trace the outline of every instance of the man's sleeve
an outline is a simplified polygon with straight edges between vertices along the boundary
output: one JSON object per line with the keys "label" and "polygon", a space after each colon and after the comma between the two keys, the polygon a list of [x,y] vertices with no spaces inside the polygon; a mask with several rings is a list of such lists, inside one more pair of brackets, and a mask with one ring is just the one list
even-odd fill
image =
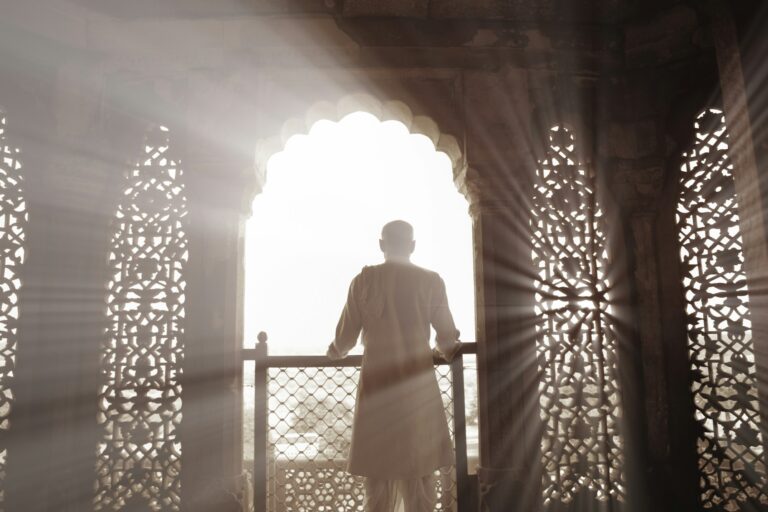
{"label": "man's sleeve", "polygon": [[340,359],[346,356],[349,351],[356,345],[362,327],[361,318],[357,297],[360,276],[357,276],[350,285],[346,304],[343,310],[337,326],[335,338],[333,342],[329,346],[327,354],[330,359]]}
{"label": "man's sleeve", "polygon": [[440,276],[436,276],[432,297],[431,312],[431,316],[430,321],[436,332],[436,342],[438,351],[442,354],[445,359],[451,361],[460,348],[460,344],[458,340],[460,334],[456,327],[451,313],[448,304],[445,285],[443,280]]}

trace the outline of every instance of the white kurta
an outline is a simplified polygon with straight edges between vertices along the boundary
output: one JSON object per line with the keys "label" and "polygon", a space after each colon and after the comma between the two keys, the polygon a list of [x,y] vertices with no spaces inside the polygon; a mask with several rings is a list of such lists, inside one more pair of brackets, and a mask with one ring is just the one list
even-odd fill
{"label": "white kurta", "polygon": [[409,263],[387,262],[376,266],[366,267],[351,282],[347,301],[338,325],[335,339],[329,348],[329,357],[344,357],[355,345],[362,329],[364,352],[357,397],[348,467],[348,471],[353,474],[384,479],[416,478],[430,474],[437,468],[453,464],[453,450],[443,405],[434,370],[429,342],[431,324],[436,329],[438,349],[445,354],[454,355],[459,335],[448,307],[444,283],[438,274]]}

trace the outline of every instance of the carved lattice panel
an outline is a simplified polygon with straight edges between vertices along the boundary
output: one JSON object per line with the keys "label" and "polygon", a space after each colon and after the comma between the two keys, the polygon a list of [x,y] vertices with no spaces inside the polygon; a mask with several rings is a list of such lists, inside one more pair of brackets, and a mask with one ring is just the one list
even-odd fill
{"label": "carved lattice panel", "polygon": [[681,171],[681,189],[677,212],[688,325],[688,344],[693,373],[692,388],[699,433],[697,441],[702,505],[707,509],[736,511],[758,504],[768,506],[763,430],[761,424],[748,295],[736,193],[734,189],[733,166],[727,154],[728,138],[723,113],[715,108],[700,113],[695,123],[695,139],[692,150],[685,155]]}
{"label": "carved lattice panel", "polygon": [[577,160],[573,135],[568,129],[556,126],[550,130],[547,157],[540,162],[533,198],[532,234],[533,238],[532,260],[536,270],[535,291],[537,322],[537,354],[540,377],[540,416],[543,424],[542,449],[544,500],[546,504],[568,503],[575,500],[622,501],[625,491],[622,472],[623,456],[619,428],[621,409],[617,370],[617,343],[608,296],[609,284],[606,277],[608,261],[603,213],[595,197],[594,180]]}
{"label": "carved lattice panel", "polygon": [[[365,511],[365,496],[364,480],[345,472],[350,444],[359,368],[273,368],[269,370],[268,431],[267,455],[268,459],[267,512],[311,511],[316,512]],[[438,496],[435,512],[455,511],[456,506],[456,480],[454,467],[448,467],[436,472]],[[450,366],[436,366],[436,372],[450,431],[453,438],[453,405]]]}
{"label": "carved lattice panel", "polygon": [[14,398],[12,383],[14,374],[19,312],[20,268],[25,258],[25,232],[28,216],[23,190],[23,183],[21,173],[20,150],[9,142],[6,135],[6,114],[0,109],[0,150],[2,157],[0,164],[0,267],[3,271],[0,275],[0,510],[2,510],[5,496],[3,483],[5,479],[7,450],[4,433],[10,429],[10,414]]}
{"label": "carved lattice panel", "polygon": [[116,213],[116,229],[109,258],[111,273],[107,303],[109,333],[102,354],[103,385],[99,394],[99,422],[103,429],[103,437],[98,446],[96,510],[141,510],[170,511],[179,509],[180,491],[180,443],[177,432],[181,419],[181,375],[183,356],[183,330],[185,290],[184,268],[188,258],[188,251],[185,221],[187,210],[182,170],[171,154],[167,129],[158,128],[147,135],[141,160],[128,174],[122,198]]}

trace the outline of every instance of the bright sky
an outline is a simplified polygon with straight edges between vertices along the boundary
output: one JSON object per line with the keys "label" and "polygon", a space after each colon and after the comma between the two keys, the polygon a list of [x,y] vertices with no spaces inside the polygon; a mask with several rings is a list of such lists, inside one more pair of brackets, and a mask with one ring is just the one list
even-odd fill
{"label": "bright sky", "polygon": [[283,150],[269,160],[266,188],[253,202],[253,217],[247,224],[246,235],[245,346],[252,346],[260,330],[269,333],[269,354],[323,354],[333,337],[351,279],[366,265],[378,264],[384,260],[377,244],[381,228],[389,220],[402,219],[414,225],[416,245],[412,260],[415,264],[437,271],[445,280],[451,309],[464,341],[474,341],[475,333],[471,223],[465,198],[455,190],[449,158],[436,150],[429,138],[409,133],[405,125],[396,121],[381,122],[370,114],[359,112],[347,116],[339,122],[321,121],[315,124],[307,135],[292,136]]}

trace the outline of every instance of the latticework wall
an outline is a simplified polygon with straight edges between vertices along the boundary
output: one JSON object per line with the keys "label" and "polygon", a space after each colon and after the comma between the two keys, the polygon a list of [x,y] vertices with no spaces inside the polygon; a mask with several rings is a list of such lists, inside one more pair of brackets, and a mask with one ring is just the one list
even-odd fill
{"label": "latticework wall", "polygon": [[688,344],[693,374],[692,389],[699,432],[697,441],[702,505],[707,509],[733,511],[768,505],[768,484],[764,455],[764,430],[760,414],[756,363],[738,207],[734,185],[733,166],[728,157],[728,137],[723,113],[716,109],[706,109],[695,120],[695,139],[692,149],[685,155],[681,171],[681,188],[677,210],[687,316]]}
{"label": "latticework wall", "polygon": [[108,337],[102,352],[102,369],[103,383],[99,393],[99,422],[103,429],[103,438],[97,447],[97,486],[95,504],[97,510],[137,510],[172,511],[180,508],[180,443],[177,431],[181,420],[181,391],[180,377],[184,352],[185,281],[184,270],[188,255],[185,221],[187,210],[182,171],[171,151],[168,130],[158,127],[147,135],[141,160],[128,174],[122,198],[115,217],[115,229],[109,261],[112,275],[108,288],[107,308],[109,323]]}
{"label": "latticework wall", "polygon": [[540,414],[542,422],[543,491],[545,503],[567,503],[584,494],[599,501],[622,500],[624,495],[622,439],[620,433],[621,404],[617,368],[617,341],[612,318],[607,277],[608,258],[603,213],[595,197],[594,179],[577,159],[573,134],[566,127],[556,126],[549,131],[549,143],[546,158],[540,162],[534,194],[532,224],[533,248],[532,259],[536,270],[535,293],[536,313],[540,320],[536,327],[538,366],[540,374]]}
{"label": "latticework wall", "polygon": [[21,287],[20,268],[25,258],[25,243],[28,214],[24,196],[20,150],[11,144],[6,134],[6,114],[0,109],[0,268],[2,272],[0,276],[0,510],[4,510],[6,460],[7,450],[5,433],[11,428],[10,417],[14,399],[12,386],[15,368],[19,313],[19,292]]}

